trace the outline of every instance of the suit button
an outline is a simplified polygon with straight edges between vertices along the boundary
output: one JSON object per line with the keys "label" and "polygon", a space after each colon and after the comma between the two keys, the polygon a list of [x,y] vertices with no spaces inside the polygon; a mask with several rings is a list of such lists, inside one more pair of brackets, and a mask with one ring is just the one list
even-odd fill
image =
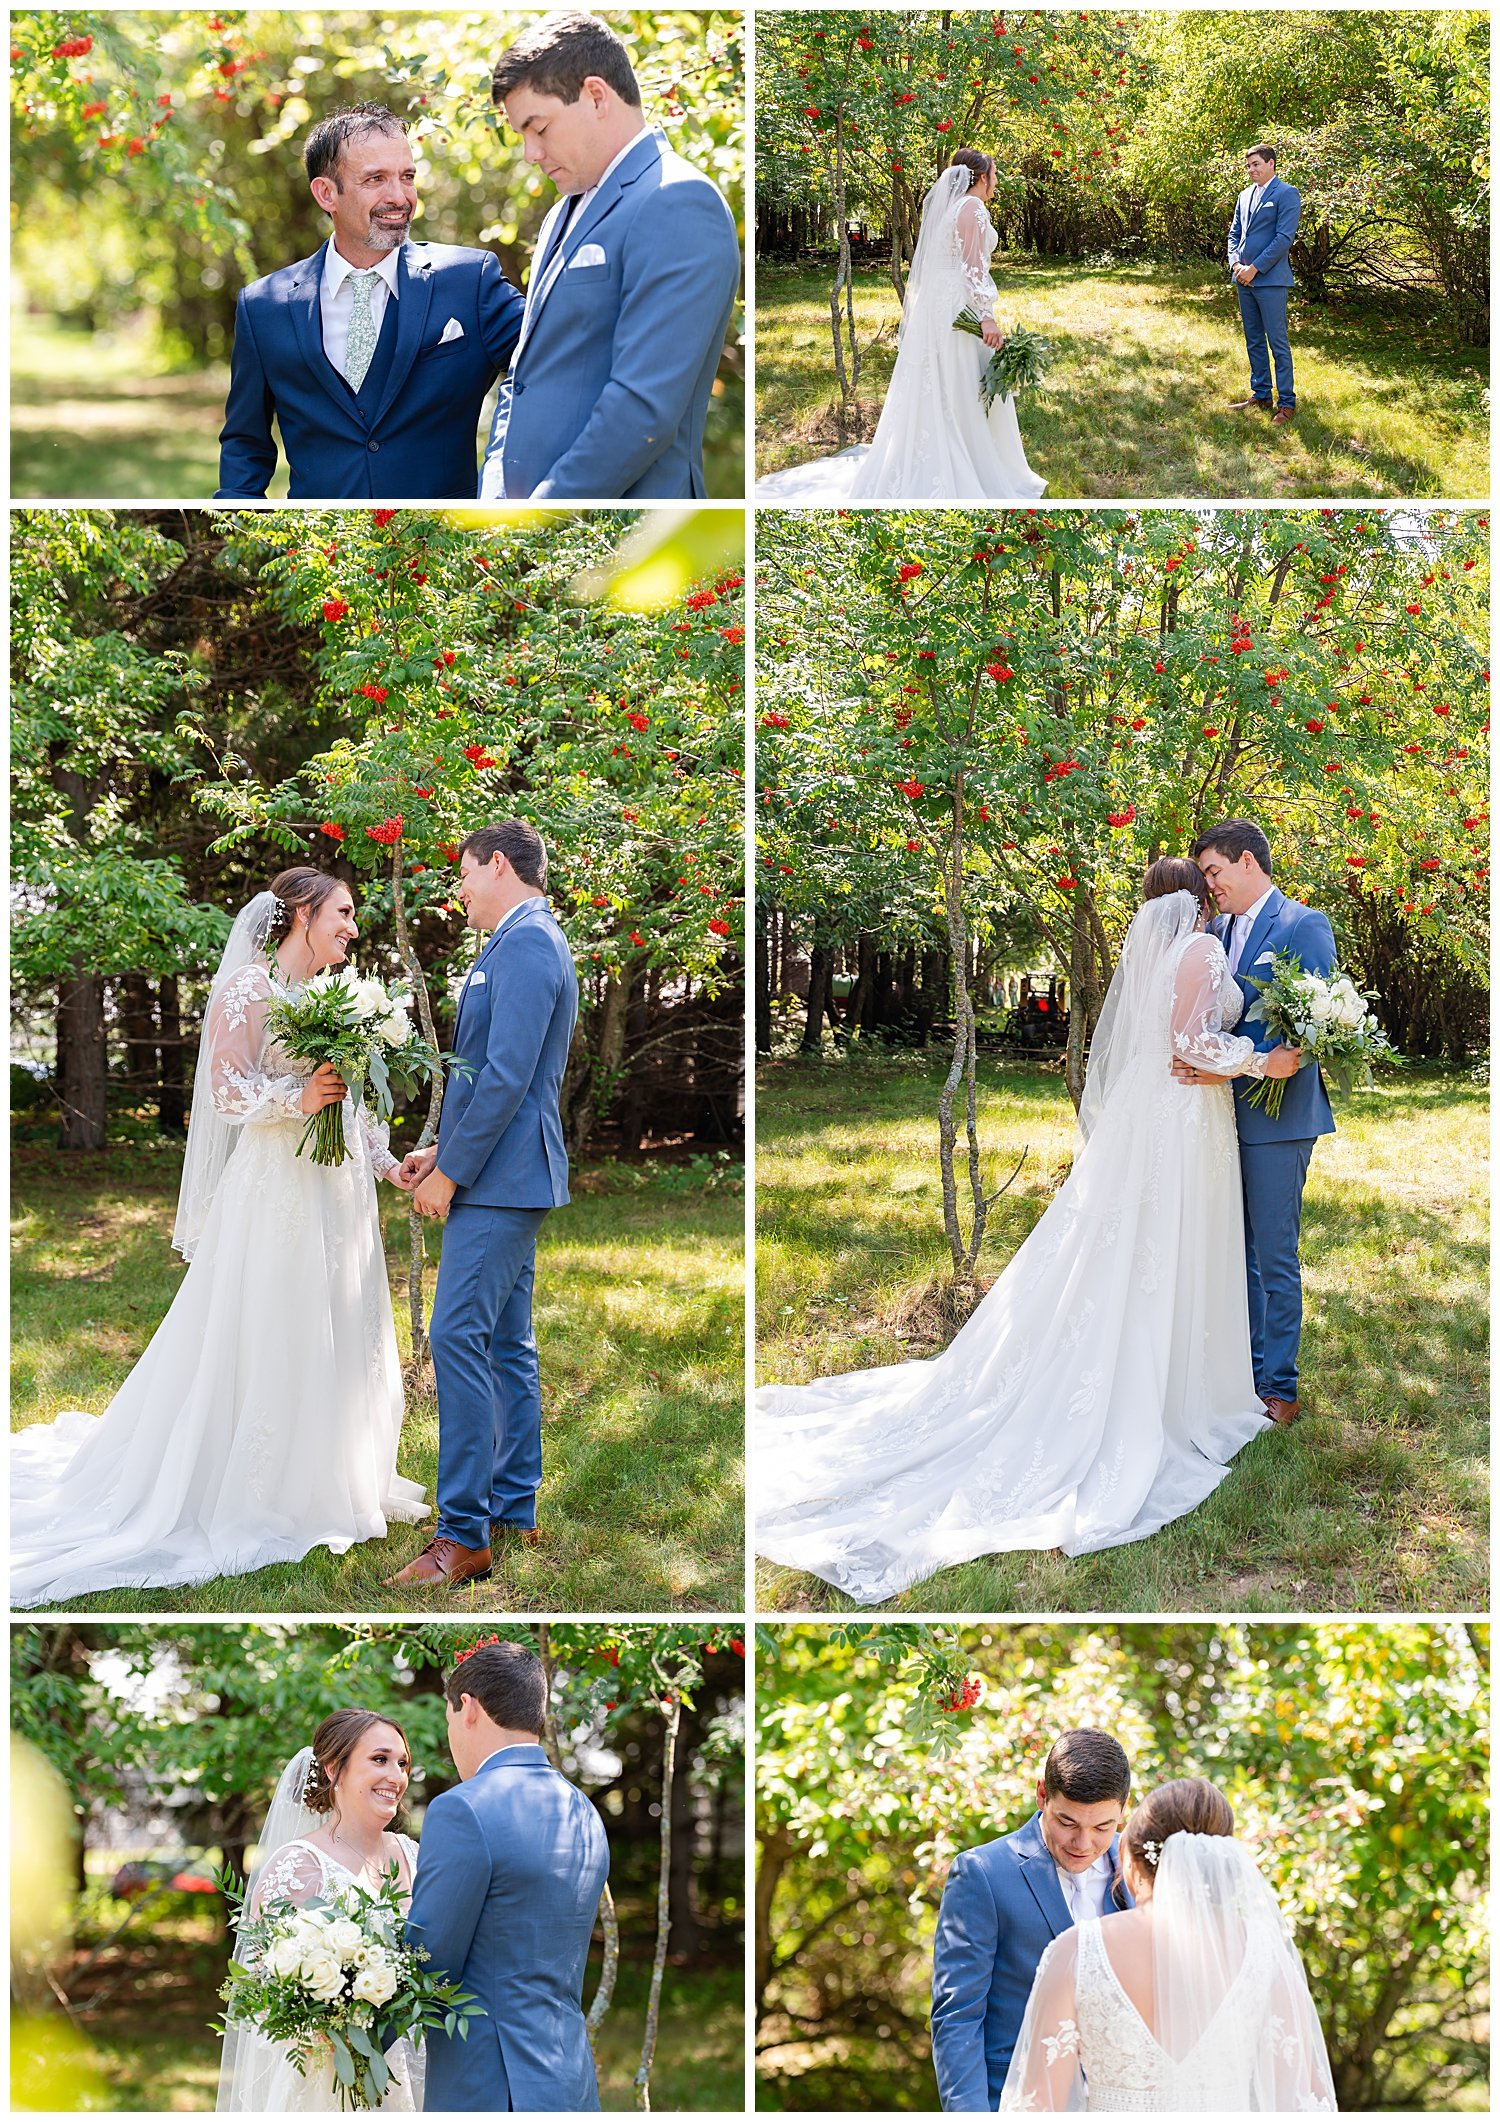
{"label": "suit button", "polygon": [[513,386],[513,397],[516,398],[523,394],[525,387],[524,382],[516,382]]}
{"label": "suit button", "polygon": [[373,453],[378,452],[381,446],[379,442],[372,440],[368,445],[368,452]]}

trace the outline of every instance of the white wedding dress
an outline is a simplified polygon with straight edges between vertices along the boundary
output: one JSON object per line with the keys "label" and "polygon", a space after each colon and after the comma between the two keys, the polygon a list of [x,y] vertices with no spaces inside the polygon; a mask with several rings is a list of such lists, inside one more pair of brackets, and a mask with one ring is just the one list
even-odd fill
{"label": "white wedding dress", "polygon": [[[428,1514],[423,1489],[395,1473],[405,1403],[375,1197],[376,1174],[395,1167],[381,1131],[344,1103],[349,1158],[334,1169],[295,1153],[307,1118],[297,1109],[307,1075],[266,1036],[267,1003],[280,981],[261,954],[217,979],[206,1017],[176,1240],[192,1261],[166,1316],[102,1417],[72,1410],[11,1437],[12,1604],[51,1607],[99,1589],[197,1584],[385,1536],[390,1520],[415,1522]],[[217,1134],[229,1144],[221,1163],[204,1150]]]}
{"label": "white wedding dress", "polygon": [[755,484],[757,502],[830,502],[848,500],[958,501],[971,500],[1035,501],[1047,485],[1026,463],[1013,398],[997,399],[987,414],[980,397],[980,381],[991,351],[980,339],[954,328],[954,319],[964,310],[980,321],[991,317],[997,293],[989,268],[998,237],[981,200],[969,193],[970,172],[959,164],[943,172],[924,202],[922,227],[907,286],[895,366],[873,442],[766,477]]}
{"label": "white wedding dress", "polygon": [[[1055,1938],[1041,1959],[1000,2102],[1000,2112],[1329,2112],[1337,2106],[1324,2040],[1299,1956],[1272,1894],[1245,1847],[1231,1838],[1173,1833],[1163,1842],[1147,1932],[1139,1912],[1083,1921]],[[1116,1958],[1147,2006],[1133,2002]]]}
{"label": "white wedding dress", "polygon": [[[325,1821],[299,1803],[312,1755],[306,1748],[284,1769],[262,1838],[259,1864],[253,1876],[246,1906],[258,1915],[269,1901],[285,1900],[299,1906],[360,1881],[360,1876],[306,1837]],[[218,2111],[259,2113],[334,2112],[340,2107],[331,2059],[300,2072],[284,2048],[251,2028],[231,2023],[225,2037],[217,2101]],[[416,2113],[423,2107],[424,2054],[403,2037],[384,2053],[393,2075],[379,2111]],[[418,1845],[408,1836],[396,1833],[404,1876],[401,1883],[408,1906],[419,1856]],[[237,1944],[235,1958],[245,1958]]]}
{"label": "white wedding dress", "polygon": [[1076,1162],[1054,1200],[947,1350],[935,1358],[849,1373],[802,1386],[765,1386],[755,1396],[756,1551],[773,1562],[816,1573],[862,1604],[893,1598],[936,1570],[990,1553],[1059,1547],[1071,1556],[1141,1539],[1195,1507],[1224,1479],[1233,1453],[1270,1424],[1252,1378],[1238,1147],[1230,1085],[1178,1085],[1169,1074],[1174,1053],[1216,1074],[1264,1073],[1252,1041],[1231,1035],[1241,1002],[1220,942],[1197,927],[1198,900],[1182,891],[1144,904],[1134,918],[1092,1042]]}

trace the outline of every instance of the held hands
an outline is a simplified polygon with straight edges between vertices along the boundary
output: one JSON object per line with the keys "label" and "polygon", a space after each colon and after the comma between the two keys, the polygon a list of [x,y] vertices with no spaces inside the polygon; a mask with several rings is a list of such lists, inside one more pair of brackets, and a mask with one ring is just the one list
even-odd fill
{"label": "held hands", "polygon": [[435,1145],[409,1152],[404,1158],[400,1167],[400,1182],[407,1191],[415,1191],[417,1186],[432,1170],[436,1164],[437,1150]]}
{"label": "held hands", "polygon": [[300,1101],[300,1109],[304,1114],[312,1115],[331,1105],[341,1103],[347,1092],[347,1086],[331,1062],[319,1065],[304,1087]]}
{"label": "held hands", "polygon": [[456,1185],[442,1173],[432,1167],[414,1188],[412,1195],[413,1206],[420,1215],[441,1220],[446,1218]]}

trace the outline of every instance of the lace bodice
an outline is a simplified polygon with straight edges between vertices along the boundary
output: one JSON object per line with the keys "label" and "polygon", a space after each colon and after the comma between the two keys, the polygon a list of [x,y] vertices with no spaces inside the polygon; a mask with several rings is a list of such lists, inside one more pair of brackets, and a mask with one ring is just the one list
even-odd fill
{"label": "lace bodice", "polygon": [[[261,965],[249,965],[232,977],[215,998],[210,1010],[208,1050],[215,1113],[231,1125],[255,1126],[305,1120],[300,1101],[311,1071],[295,1060],[267,1030],[268,1007],[273,995],[292,993]],[[399,1162],[389,1151],[389,1129],[372,1118],[366,1101],[360,1103],[356,1130],[352,1102],[345,1100],[345,1127],[352,1146],[363,1144],[377,1178],[385,1178]]]}
{"label": "lace bodice", "polygon": [[981,319],[992,315],[996,292],[990,269],[990,262],[998,241],[997,234],[981,201],[971,195],[961,202],[954,226],[954,242],[956,261],[961,271],[970,312]]}
{"label": "lace bodice", "polygon": [[1239,1075],[1264,1077],[1267,1054],[1257,1051],[1252,1038],[1232,1035],[1226,1028],[1238,1023],[1243,1005],[1241,991],[1229,968],[1222,944],[1213,936],[1204,932],[1191,938],[1183,948],[1175,970],[1171,1025],[1174,1054],[1201,1069],[1227,1078]]}
{"label": "lace bodice", "polygon": [[[297,1906],[350,1882],[364,1883],[361,1874],[309,1840],[298,1838],[285,1844],[267,1865],[256,1885],[253,1904],[257,1912],[271,1901],[286,1900]],[[417,1844],[404,1834],[394,1834],[404,1872],[403,1884],[408,1897],[417,1862]]]}

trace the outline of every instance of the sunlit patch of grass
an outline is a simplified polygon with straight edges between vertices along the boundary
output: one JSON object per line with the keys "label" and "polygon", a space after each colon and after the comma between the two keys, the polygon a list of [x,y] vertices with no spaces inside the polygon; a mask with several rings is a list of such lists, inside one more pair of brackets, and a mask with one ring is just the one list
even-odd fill
{"label": "sunlit patch of grass", "polygon": [[[1291,331],[1297,390],[1296,421],[1274,429],[1264,415],[1228,411],[1249,385],[1238,307],[1227,279],[1213,270],[1137,263],[1105,270],[996,254],[1001,324],[1021,323],[1051,338],[1057,357],[1046,392],[1018,406],[1028,461],[1049,483],[1048,500],[1153,497],[1477,497],[1488,492],[1487,357],[1483,349],[1457,348],[1443,330],[1440,306],[1397,298],[1318,309],[1293,297]],[[838,448],[826,275],[801,268],[759,268],[756,306],[757,472],[767,474]],[[873,269],[857,277],[856,309],[862,345],[872,340],[861,382],[868,439],[894,363],[899,304],[888,278]]]}
{"label": "sunlit patch of grass", "polygon": [[[534,1306],[543,1377],[545,1478],[538,1504],[543,1546],[503,1545],[491,1581],[456,1593],[421,1593],[424,1611],[648,1611],[739,1608],[743,1597],[743,1204],[735,1195],[648,1187],[630,1195],[582,1192],[543,1226]],[[123,1152],[73,1159],[26,1152],[17,1157],[12,1305],[12,1416],[17,1427],[74,1407],[100,1413],[168,1308],[184,1270],[169,1248],[176,1166],[160,1174]],[[409,1611],[417,1595],[382,1583],[420,1549],[431,1527],[394,1526],[386,1540],[197,1587],[103,1593],[74,1603],[91,1611]],[[433,1491],[437,1462],[437,1411],[429,1369],[410,1382],[398,1470]],[[405,1205],[391,1196],[384,1214],[402,1360],[410,1358]]]}
{"label": "sunlit patch of grass", "polygon": [[[1337,1107],[1338,1132],[1315,1152],[1304,1205],[1303,1421],[1253,1439],[1209,1500],[1147,1541],[1071,1561],[1048,1553],[986,1557],[928,1579],[895,1603],[911,1611],[1444,1611],[1484,1607],[1487,1597],[1487,1093],[1467,1075],[1416,1067]],[[757,1102],[757,1376],[783,1383],[934,1353],[932,1342],[891,1329],[901,1291],[946,1266],[937,1165],[936,1099],[944,1068],[937,1061],[778,1062],[764,1069]],[[1029,1148],[1022,1179],[997,1203],[979,1267],[987,1279],[1000,1271],[1040,1215],[1072,1151],[1072,1110],[1056,1070],[985,1062],[979,1109],[988,1170],[1000,1176]],[[760,1603],[778,1609],[847,1610],[849,1601],[812,1576],[760,1564]]]}

